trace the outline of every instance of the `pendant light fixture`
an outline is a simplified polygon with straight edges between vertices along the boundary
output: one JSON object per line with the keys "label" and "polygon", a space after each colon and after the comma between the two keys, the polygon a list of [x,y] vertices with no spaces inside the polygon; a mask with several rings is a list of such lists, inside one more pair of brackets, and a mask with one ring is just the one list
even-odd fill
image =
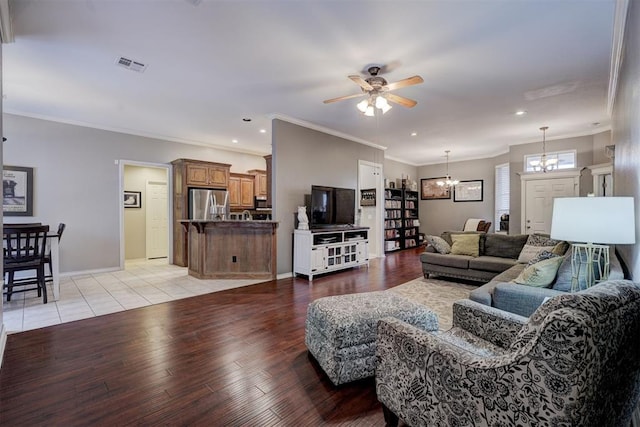
{"label": "pendant light fixture", "polygon": [[552,170],[557,169],[558,158],[554,158],[548,159],[546,155],[546,131],[548,128],[548,126],[544,126],[539,129],[543,132],[543,152],[539,160],[534,160],[529,162],[530,166],[532,167],[535,172],[541,172],[545,173]]}
{"label": "pendant light fixture", "polygon": [[449,156],[450,150],[445,150],[446,156],[446,174],[445,179],[441,181],[437,181],[437,185],[442,187],[446,187],[449,188],[458,184],[460,182],[457,180],[452,179],[450,175],[449,174]]}

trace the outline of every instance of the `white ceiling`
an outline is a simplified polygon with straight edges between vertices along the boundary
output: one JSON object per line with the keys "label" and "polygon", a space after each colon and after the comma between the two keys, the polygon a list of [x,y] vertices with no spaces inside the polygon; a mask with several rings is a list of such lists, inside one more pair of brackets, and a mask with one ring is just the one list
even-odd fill
{"label": "white ceiling", "polygon": [[[451,161],[489,156],[506,152],[509,145],[541,141],[540,126],[548,125],[547,140],[599,132],[610,127],[606,106],[616,0],[425,1],[293,0],[217,1],[207,0],[12,0],[10,6],[16,43],[3,45],[4,112],[184,142],[265,154],[271,152],[270,120],[275,114],[389,148],[385,156],[415,165],[443,162],[444,150],[451,150]],[[399,89],[394,93],[419,101],[412,110],[398,105],[380,118],[363,117],[355,108],[358,98],[323,105],[325,99],[356,93],[361,89],[346,76],[363,72],[369,64],[387,65],[385,77],[390,83],[416,74],[424,77],[424,84]],[[121,55],[148,65],[143,73],[132,72],[114,64]],[[521,108],[529,113],[520,118],[512,114]]]}

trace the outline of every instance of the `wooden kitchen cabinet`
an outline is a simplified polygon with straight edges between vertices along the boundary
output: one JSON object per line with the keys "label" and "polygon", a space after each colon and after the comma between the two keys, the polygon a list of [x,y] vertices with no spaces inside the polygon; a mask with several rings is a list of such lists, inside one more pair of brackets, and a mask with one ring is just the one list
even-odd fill
{"label": "wooden kitchen cabinet", "polygon": [[181,225],[179,221],[188,219],[188,208],[189,204],[188,195],[189,187],[217,189],[228,189],[229,184],[230,164],[219,163],[188,159],[178,159],[171,162],[173,169],[173,217],[174,221],[173,228],[173,264],[186,267],[188,263],[188,241],[187,230]]}
{"label": "wooden kitchen cabinet", "polygon": [[219,188],[227,188],[228,185],[230,165],[204,162],[185,162],[186,172],[186,183],[190,186],[197,186]]}
{"label": "wooden kitchen cabinet", "polygon": [[254,192],[255,196],[260,197],[267,197],[267,190],[268,186],[267,179],[267,172],[264,170],[253,169],[255,170],[249,170],[248,173],[254,176]]}
{"label": "wooden kitchen cabinet", "polygon": [[253,209],[254,205],[254,184],[255,180],[254,175],[246,174],[231,173],[229,177],[229,205],[231,210],[235,211],[247,209]]}

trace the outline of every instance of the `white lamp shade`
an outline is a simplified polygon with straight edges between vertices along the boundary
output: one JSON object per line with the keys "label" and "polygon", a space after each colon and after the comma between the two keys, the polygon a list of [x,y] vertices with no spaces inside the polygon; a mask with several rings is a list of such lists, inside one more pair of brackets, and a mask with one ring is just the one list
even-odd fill
{"label": "white lamp shade", "polygon": [[551,238],[573,242],[608,244],[635,244],[635,225],[634,202],[633,197],[568,197],[554,199],[551,232]]}

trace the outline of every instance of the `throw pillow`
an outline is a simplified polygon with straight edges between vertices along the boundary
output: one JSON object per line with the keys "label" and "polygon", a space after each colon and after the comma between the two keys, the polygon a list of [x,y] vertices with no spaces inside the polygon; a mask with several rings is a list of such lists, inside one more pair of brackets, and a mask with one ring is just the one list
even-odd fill
{"label": "throw pillow", "polygon": [[515,280],[514,278],[514,282],[519,284],[537,287],[548,287],[554,280],[559,267],[563,260],[563,257],[554,257],[543,261],[541,261],[525,268]]}
{"label": "throw pillow", "polygon": [[561,256],[552,252],[545,250],[544,250],[540,252],[526,264],[529,266],[541,261],[552,258],[559,257]]}
{"label": "throw pillow", "polygon": [[537,233],[529,235],[527,240],[527,244],[534,246],[554,246],[562,241],[549,238],[549,235]]}
{"label": "throw pillow", "polygon": [[428,235],[425,237],[427,241],[438,253],[443,254],[447,254],[451,252],[451,247],[445,240],[438,236]]}
{"label": "throw pillow", "polygon": [[551,252],[557,255],[562,256],[566,253],[570,246],[570,245],[567,241],[562,241],[557,244],[556,244]]}
{"label": "throw pillow", "polygon": [[[559,268],[556,280],[552,289],[566,292],[570,292],[572,288],[573,273],[572,266],[572,255],[573,249],[567,251],[563,258],[563,261]],[[580,264],[577,280],[577,290],[581,290],[586,289],[586,264]],[[601,279],[600,272],[600,267],[597,263],[593,263],[593,276],[596,281]],[[603,263],[604,259],[601,258],[598,262]]]}
{"label": "throw pillow", "polygon": [[459,255],[467,255],[476,257],[479,256],[479,248],[480,234],[452,234],[451,236],[452,240],[451,253]]}
{"label": "throw pillow", "polygon": [[527,263],[536,257],[540,252],[545,251],[551,252],[556,245],[546,246],[539,246],[531,245],[527,243],[522,249],[518,257],[518,263]]}

